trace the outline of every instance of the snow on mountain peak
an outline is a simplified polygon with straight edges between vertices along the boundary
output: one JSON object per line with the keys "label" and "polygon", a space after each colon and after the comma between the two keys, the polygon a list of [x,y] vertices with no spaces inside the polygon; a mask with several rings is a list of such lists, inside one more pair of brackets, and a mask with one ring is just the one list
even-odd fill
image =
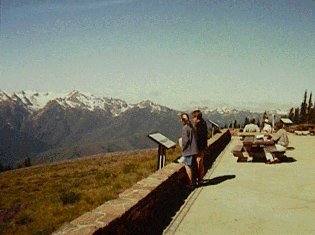
{"label": "snow on mountain peak", "polygon": [[220,114],[225,114],[238,113],[239,111],[230,107],[224,106],[223,107],[210,109],[210,108],[207,107],[199,108],[201,111],[207,114],[209,113],[216,112]]}
{"label": "snow on mountain peak", "polygon": [[43,108],[49,101],[57,98],[58,97],[63,96],[60,94],[44,92],[26,91],[21,91],[17,93],[15,93],[11,96],[17,95],[16,96],[23,101],[23,103],[33,110],[37,110]]}
{"label": "snow on mountain peak", "polygon": [[56,100],[59,104],[65,108],[78,108],[85,109],[91,111],[100,110],[104,110],[110,112],[113,116],[117,116],[122,113],[129,109],[131,106],[126,103],[125,101],[118,99],[109,98],[103,97],[97,97],[89,93],[84,92],[80,92],[75,90],[68,94],[63,98],[59,98]]}
{"label": "snow on mountain peak", "polygon": [[138,109],[150,108],[151,110],[151,112],[156,112],[167,111],[168,109],[169,108],[156,104],[153,102],[149,100],[144,100],[146,101],[143,101],[137,104],[136,107],[140,108]]}
{"label": "snow on mountain peak", "polygon": [[0,101],[4,101],[9,99],[10,98],[4,91],[0,90]]}
{"label": "snow on mountain peak", "polygon": [[113,116],[118,116],[122,113],[126,112],[129,109],[133,107],[133,106],[128,104],[124,101],[119,99],[110,99],[111,104],[110,102],[112,109],[111,107],[111,112]]}
{"label": "snow on mountain peak", "polygon": [[60,102],[58,103],[65,107],[76,108],[85,108],[91,111],[95,109],[97,106],[97,105],[95,101],[95,97],[89,94],[85,94],[75,90],[68,94],[63,98],[61,98],[56,101]]}

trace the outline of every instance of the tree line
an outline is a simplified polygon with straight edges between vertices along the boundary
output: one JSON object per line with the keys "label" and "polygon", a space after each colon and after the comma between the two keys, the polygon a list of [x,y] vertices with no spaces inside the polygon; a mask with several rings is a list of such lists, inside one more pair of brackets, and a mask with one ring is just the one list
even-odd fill
{"label": "tree line", "polygon": [[[287,116],[284,117],[290,118],[293,122],[295,124],[315,124],[315,102],[313,102],[312,91],[308,97],[308,95],[307,89],[304,94],[304,97],[302,101],[300,106],[295,108],[292,107],[289,111]],[[239,128],[242,126],[244,126],[250,122],[249,118],[247,116],[243,124],[239,123],[235,120],[229,124],[229,126],[225,125],[225,128],[229,127],[230,128]],[[266,110],[263,116],[263,120],[268,117]],[[262,122],[258,119],[259,120],[256,120],[257,125],[260,126]]]}
{"label": "tree line", "polygon": [[295,108],[292,107],[289,112],[288,117],[289,118],[296,124],[315,124],[315,101],[313,104],[312,97],[312,91],[308,97],[308,95],[307,89],[304,94],[304,98],[300,106]]}
{"label": "tree line", "polygon": [[[16,169],[27,167],[33,166],[32,165],[30,157],[26,157],[23,161],[18,162],[17,167],[16,165]],[[7,171],[15,169],[14,168],[12,165],[8,165],[2,164],[0,161],[0,172]]]}

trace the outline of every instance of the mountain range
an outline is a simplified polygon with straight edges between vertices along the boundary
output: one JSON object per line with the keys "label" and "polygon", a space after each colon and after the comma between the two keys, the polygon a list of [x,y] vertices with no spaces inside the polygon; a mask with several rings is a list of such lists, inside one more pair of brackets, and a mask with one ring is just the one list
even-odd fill
{"label": "mountain range", "polygon": [[[13,166],[29,156],[33,164],[44,163],[74,158],[103,152],[124,151],[155,147],[156,145],[146,136],[151,132],[160,132],[175,142],[181,134],[181,123],[179,119],[180,111],[171,109],[148,100],[135,104],[129,104],[123,100],[104,97],[97,97],[91,94],[73,91],[65,95],[27,91],[9,94],[0,90],[0,163]],[[251,118],[262,119],[262,113],[223,108],[210,109],[206,107],[201,108],[205,118],[213,121],[222,127],[237,120],[238,123],[243,123],[246,117]]]}

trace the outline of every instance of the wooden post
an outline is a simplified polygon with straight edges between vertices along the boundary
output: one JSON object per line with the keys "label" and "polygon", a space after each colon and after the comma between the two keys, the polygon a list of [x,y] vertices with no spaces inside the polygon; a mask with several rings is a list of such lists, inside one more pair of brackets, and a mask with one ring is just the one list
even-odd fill
{"label": "wooden post", "polygon": [[159,144],[158,149],[158,159],[157,170],[158,170],[164,167],[165,166],[166,156],[166,149],[163,145]]}

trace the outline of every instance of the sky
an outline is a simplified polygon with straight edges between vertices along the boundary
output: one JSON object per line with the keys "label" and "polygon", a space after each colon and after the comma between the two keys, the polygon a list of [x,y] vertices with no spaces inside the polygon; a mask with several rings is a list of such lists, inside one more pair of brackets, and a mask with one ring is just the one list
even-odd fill
{"label": "sky", "polygon": [[0,90],[7,92],[26,90],[66,93],[76,90],[102,96],[122,99],[129,103],[137,103],[144,100],[151,100],[156,103],[178,109],[208,106],[208,107],[225,106],[264,110],[299,106],[303,99],[305,90],[315,93],[315,0],[276,0],[272,1],[256,0],[229,0],[53,0],[0,0],[1,7],[0,42]]}

